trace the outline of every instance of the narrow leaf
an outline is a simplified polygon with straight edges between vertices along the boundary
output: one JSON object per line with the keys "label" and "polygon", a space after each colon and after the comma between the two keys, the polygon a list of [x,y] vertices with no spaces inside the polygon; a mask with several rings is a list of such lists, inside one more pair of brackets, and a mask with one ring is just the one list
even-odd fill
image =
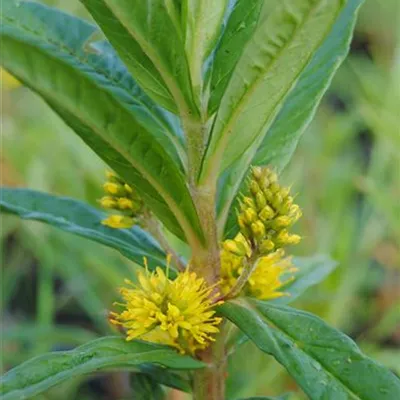
{"label": "narrow leaf", "polygon": [[219,174],[246,153],[254,154],[286,98],[309,63],[314,53],[329,34],[343,6],[343,0],[290,0],[283,2],[278,1],[273,4],[265,2],[261,13],[260,20],[237,65],[223,97],[213,129],[202,172],[202,179]]}
{"label": "narrow leaf", "polygon": [[191,392],[191,385],[188,379],[185,379],[184,377],[162,367],[151,364],[144,364],[139,367],[139,370],[153,378],[156,381],[161,384],[169,387],[174,388],[187,393]]}
{"label": "narrow leaf", "polygon": [[55,196],[40,192],[27,189],[21,189],[1,188],[0,193],[0,209],[4,212],[15,214],[22,218],[40,221],[66,231],[106,245],[119,251],[125,256],[141,265],[143,261],[143,257],[147,257],[150,267],[165,266],[166,256],[157,243],[150,235],[137,226],[130,229],[113,229],[102,225],[101,221],[105,218],[105,214],[82,202],[70,198]]}
{"label": "narrow leaf", "polygon": [[253,161],[254,165],[265,165],[272,164],[280,171],[284,168],[291,158],[299,140],[305,129],[314,116],[316,110],[336,71],[347,55],[355,23],[358,10],[364,0],[348,0],[336,21],[330,33],[314,55],[311,62],[302,74],[295,87],[287,99],[282,109],[261,144]]}
{"label": "narrow leaf", "polygon": [[304,293],[309,288],[321,282],[336,268],[338,264],[327,256],[319,255],[309,257],[293,257],[293,264],[299,269],[294,275],[294,280],[289,283],[283,290],[285,292],[289,294],[289,296],[285,296],[274,300],[274,303],[283,304],[287,304],[293,301]]}
{"label": "narrow leaf", "polygon": [[313,400],[331,399],[340,400],[354,399],[363,400],[391,400],[400,398],[400,380],[391,372],[363,354],[352,340],[341,332],[329,326],[318,317],[309,313],[282,306],[278,306],[252,300],[227,303],[219,307],[219,312],[239,327],[261,350],[275,357],[277,361],[283,365],[305,392]]}
{"label": "narrow leaf", "polygon": [[202,368],[204,364],[188,356],[181,356],[175,351],[167,347],[139,341],[127,342],[119,337],[105,337],[100,339],[90,342],[71,351],[49,353],[34,358],[7,372],[0,380],[0,391],[3,400],[16,400],[35,396],[69,379],[85,374],[95,373],[102,370],[119,369],[124,369],[150,363],[173,369],[191,369]]}
{"label": "narrow leaf", "polygon": [[128,31],[113,14],[104,1],[92,0],[80,0],[92,15],[129,69],[132,74],[140,85],[152,99],[167,109],[173,112],[177,112],[177,108],[175,102],[162,77],[150,58],[144,52],[137,41],[132,37]]}
{"label": "narrow leaf", "polygon": [[193,87],[199,99],[203,88],[203,69],[205,60],[214,48],[219,36],[222,26],[223,20],[228,3],[228,0],[184,0],[185,16],[184,14],[186,32],[185,33],[185,45]]}
{"label": "narrow leaf", "polygon": [[[110,0],[81,0],[86,7],[92,14],[131,72],[149,95],[158,100],[172,111],[181,110],[195,114],[199,113],[191,91],[190,76],[186,58],[182,32],[178,30],[170,16],[166,2],[162,0],[145,1],[123,0],[116,1]],[[148,69],[159,85],[161,80],[175,102],[175,110],[172,105],[162,101],[149,77],[142,78]]]}
{"label": "narrow leaf", "polygon": [[95,55],[89,45],[96,28],[85,22],[63,13],[36,3],[21,2],[17,5],[11,0],[5,0],[2,11],[1,37],[3,54],[2,62],[14,75],[42,96],[77,132],[96,152],[131,184],[140,191],[145,199],[170,230],[182,237],[182,227],[188,240],[196,240],[196,236],[202,237],[199,221],[181,168],[170,156],[162,144],[153,135],[154,123],[147,125],[152,117],[149,108],[143,107],[131,98],[128,91],[109,76],[107,68],[99,68],[99,57]]}
{"label": "narrow leaf", "polygon": [[237,0],[231,13],[219,45],[216,52],[212,67],[211,92],[208,109],[210,115],[214,114],[218,107],[231,77],[248,41],[251,37],[257,25],[258,19],[264,0]]}
{"label": "narrow leaf", "polygon": [[234,230],[235,218],[234,210],[236,206],[231,206],[232,202],[241,186],[250,164],[261,165],[271,164],[280,171],[284,168],[292,155],[303,132],[311,120],[320,101],[336,71],[347,54],[355,23],[358,10],[364,0],[347,0],[330,31],[313,56],[311,61],[300,75],[293,89],[283,104],[282,109],[259,145],[251,151],[247,151],[243,156],[224,172],[220,180],[220,194],[218,207],[219,213],[219,221],[220,231],[224,229],[229,214],[229,219],[226,229],[226,234]]}
{"label": "narrow leaf", "polygon": [[134,399],[137,400],[161,400],[165,399],[165,394],[161,386],[149,376],[139,373],[134,373],[131,377],[130,381]]}

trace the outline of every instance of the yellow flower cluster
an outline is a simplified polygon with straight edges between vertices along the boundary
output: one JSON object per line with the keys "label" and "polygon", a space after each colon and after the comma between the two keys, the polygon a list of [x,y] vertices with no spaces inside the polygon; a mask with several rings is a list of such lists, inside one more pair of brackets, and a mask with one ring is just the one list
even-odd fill
{"label": "yellow flower cluster", "polygon": [[262,254],[266,254],[275,249],[281,248],[286,245],[299,243],[301,237],[293,234],[289,234],[288,230],[301,216],[301,211],[298,205],[293,203],[293,198],[290,194],[290,189],[282,187],[277,183],[277,174],[269,168],[254,167],[251,172],[251,176],[248,184],[249,194],[243,197],[240,203],[240,207],[241,211],[238,216],[238,221],[241,232],[252,245],[257,247]]}
{"label": "yellow flower cluster", "polygon": [[257,263],[243,289],[246,294],[265,300],[283,296],[285,292],[278,291],[293,278],[284,278],[296,270],[292,265],[290,258],[286,257],[283,248],[288,245],[300,243],[300,235],[290,234],[288,230],[301,216],[301,211],[298,205],[293,203],[293,199],[288,188],[281,187],[278,183],[276,173],[268,168],[254,167],[248,183],[248,194],[241,199],[238,217],[240,232],[235,238],[224,242],[221,254],[221,266],[222,290],[226,295],[236,283],[245,268],[250,268],[249,263]]}
{"label": "yellow flower cluster", "polygon": [[170,280],[161,268],[157,267],[155,272],[149,273],[146,263],[146,271],[138,273],[138,285],[126,280],[131,287],[120,290],[124,303],[119,304],[122,308],[121,313],[112,313],[111,322],[126,328],[127,340],[138,338],[148,341],[169,345],[177,348],[180,352],[193,354],[198,350],[206,348],[210,342],[214,340],[213,335],[219,331],[217,325],[221,322],[221,318],[216,317],[213,308],[216,304],[211,296],[212,288],[206,286],[206,282],[188,269],[178,275],[175,280]]}
{"label": "yellow flower cluster", "polygon": [[118,214],[113,214],[104,220],[101,223],[112,228],[130,228],[134,225],[140,222],[140,218],[144,208],[142,200],[134,190],[118,176],[111,172],[107,172],[107,182],[105,182],[103,186],[106,196],[102,197],[99,201],[102,207],[106,209],[118,211]]}

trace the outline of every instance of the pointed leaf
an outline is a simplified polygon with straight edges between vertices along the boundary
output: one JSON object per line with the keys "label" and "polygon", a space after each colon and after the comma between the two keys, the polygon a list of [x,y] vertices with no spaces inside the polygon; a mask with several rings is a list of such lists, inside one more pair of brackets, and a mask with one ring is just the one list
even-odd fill
{"label": "pointed leaf", "polygon": [[143,264],[143,257],[147,257],[150,267],[165,266],[166,256],[157,243],[150,235],[137,226],[130,229],[112,229],[101,224],[105,214],[82,202],[70,198],[55,196],[27,189],[21,189],[1,188],[0,193],[0,211],[14,214],[25,219],[40,221],[66,231],[106,245],[119,251],[125,256],[141,265]]}
{"label": "pointed leaf", "polygon": [[30,398],[39,394],[54,386],[72,378],[85,374],[95,373],[102,370],[119,369],[124,369],[150,363],[156,364],[173,369],[191,369],[202,368],[204,364],[190,357],[180,355],[175,351],[167,347],[139,341],[126,342],[122,337],[106,337],[90,342],[71,351],[49,353],[32,359],[9,371],[0,380],[0,391],[3,400],[15,400],[23,398]]}
{"label": "pointed leaf", "polygon": [[229,83],[218,111],[209,146],[205,158],[201,178],[203,180],[210,176],[217,176],[246,153],[246,159],[250,162],[266,133],[290,92],[311,60],[312,56],[330,33],[345,4],[345,0],[289,0],[284,2],[264,3],[259,22],[252,37],[248,42]]}
{"label": "pointed leaf", "polygon": [[[183,35],[171,18],[165,1],[161,0],[146,1],[124,0],[81,0],[97,22],[109,40],[118,52],[130,71],[145,91],[151,96],[172,111],[182,111],[199,114],[192,95],[189,71],[184,48]],[[162,81],[172,97],[175,105],[169,104],[161,98],[164,93],[160,96],[151,78],[154,78],[160,87]],[[147,77],[149,72],[152,77]]]}
{"label": "pointed leaf", "polygon": [[120,56],[132,74],[140,85],[152,99],[167,109],[173,112],[177,112],[177,108],[175,102],[162,77],[150,58],[147,56],[138,43],[130,34],[122,24],[113,14],[104,1],[90,0],[80,0],[89,11]]}
{"label": "pointed leaf", "polygon": [[160,142],[154,136],[154,122],[150,127],[147,122],[152,118],[148,107],[138,116],[140,106],[137,101],[132,102],[132,96],[127,100],[129,92],[107,74],[107,68],[101,68],[100,57],[87,50],[90,39],[97,30],[92,25],[63,13],[35,3],[21,2],[16,5],[12,0],[5,0],[2,11],[1,35],[2,39],[2,62],[14,75],[42,96],[77,132],[96,152],[142,194],[145,199],[167,226],[175,233],[180,234],[182,227],[188,239],[196,241],[196,236],[202,237],[199,221],[181,168],[171,158]]}
{"label": "pointed leaf", "polygon": [[210,115],[214,114],[218,107],[231,77],[248,41],[251,37],[257,25],[258,19],[264,0],[237,0],[235,3],[230,15],[220,43],[216,51],[212,68],[211,91],[208,109]]}
{"label": "pointed leaf", "polygon": [[336,71],[347,55],[355,23],[358,10],[364,0],[348,0],[336,21],[330,33],[319,48],[297,83],[261,144],[252,163],[256,165],[264,165],[273,164],[280,172],[289,161],[303,132],[313,117],[323,95],[329,86]]}
{"label": "pointed leaf", "polygon": [[165,399],[165,393],[162,388],[156,381],[149,376],[139,373],[134,373],[131,377],[130,382],[133,394],[135,400],[161,400]]}
{"label": "pointed leaf", "polygon": [[400,380],[391,372],[363,354],[352,340],[341,332],[329,326],[315,315],[287,307],[273,305],[252,300],[227,303],[219,307],[219,312],[239,327],[261,350],[273,356],[283,365],[305,392],[313,400],[331,399],[340,400],[354,399],[361,400],[391,400],[400,398]]}
{"label": "pointed leaf", "polygon": [[306,290],[322,281],[336,268],[338,264],[327,256],[323,255],[317,255],[310,257],[293,257],[293,265],[299,269],[294,275],[294,280],[284,287],[283,291],[289,294],[289,296],[285,296],[274,300],[274,303],[281,304],[287,304],[293,301],[303,294]]}
{"label": "pointed leaf", "polygon": [[204,62],[216,45],[222,25],[226,9],[228,4],[228,0],[184,0],[185,16],[184,14],[186,32],[185,45],[193,86],[196,94],[200,96],[203,86],[203,70]]}
{"label": "pointed leaf", "polygon": [[149,376],[162,385],[177,389],[178,390],[189,393],[191,392],[191,385],[189,380],[181,374],[175,373],[162,367],[151,364],[144,364],[139,367],[139,370]]}
{"label": "pointed leaf", "polygon": [[232,231],[235,221],[235,205],[231,206],[232,202],[236,195],[248,170],[249,164],[262,165],[272,164],[280,172],[290,159],[304,130],[313,117],[314,113],[334,74],[347,54],[355,23],[358,10],[364,0],[347,0],[342,10],[338,16],[330,32],[322,42],[309,64],[301,74],[294,88],[287,98],[281,111],[263,139],[257,151],[256,147],[251,151],[247,151],[241,158],[225,171],[220,180],[219,215],[219,224],[222,231],[230,211],[231,216],[226,227],[226,233]]}

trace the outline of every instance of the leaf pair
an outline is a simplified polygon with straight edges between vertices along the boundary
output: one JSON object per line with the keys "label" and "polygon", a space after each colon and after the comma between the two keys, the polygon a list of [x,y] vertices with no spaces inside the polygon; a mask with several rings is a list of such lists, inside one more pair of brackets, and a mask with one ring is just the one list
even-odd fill
{"label": "leaf pair", "polygon": [[43,97],[47,102],[105,162],[141,193],[144,199],[169,229],[177,235],[190,241],[202,240],[200,225],[185,179],[185,159],[179,125],[175,117],[155,104],[138,86],[110,46],[103,42],[94,42],[93,38],[100,33],[95,26],[76,18],[39,4],[24,2],[17,4],[11,0],[5,0],[1,12],[2,62],[15,76]]}

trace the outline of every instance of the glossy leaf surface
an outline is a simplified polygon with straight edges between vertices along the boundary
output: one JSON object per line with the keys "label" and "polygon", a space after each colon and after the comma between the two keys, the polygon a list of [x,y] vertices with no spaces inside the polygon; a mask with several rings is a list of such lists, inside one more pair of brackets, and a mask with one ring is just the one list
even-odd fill
{"label": "glossy leaf surface", "polygon": [[311,399],[316,400],[328,399],[343,400],[353,399],[362,400],[392,400],[400,397],[400,380],[393,373],[363,354],[352,340],[343,333],[329,326],[318,317],[309,313],[287,307],[272,305],[262,301],[248,300],[227,303],[219,307],[220,313],[234,323],[263,351],[274,356],[278,362],[282,364]]}
{"label": "glossy leaf surface", "polygon": [[144,256],[148,259],[150,267],[165,266],[166,257],[156,241],[146,232],[136,226],[130,229],[113,229],[100,224],[105,214],[82,202],[70,198],[55,196],[40,192],[26,189],[1,188],[0,193],[0,211],[17,215],[21,218],[40,221],[60,229],[106,245],[119,251],[125,256],[142,265]]}
{"label": "glossy leaf surface", "polygon": [[126,342],[122,337],[104,337],[81,346],[71,351],[57,352],[42,355],[32,359],[7,372],[0,380],[0,391],[3,400],[14,400],[33,397],[60,383],[77,376],[93,373],[103,370],[115,369],[119,370],[150,363],[174,369],[191,369],[202,368],[204,364],[188,356],[181,356],[175,351],[167,347],[139,341]]}

